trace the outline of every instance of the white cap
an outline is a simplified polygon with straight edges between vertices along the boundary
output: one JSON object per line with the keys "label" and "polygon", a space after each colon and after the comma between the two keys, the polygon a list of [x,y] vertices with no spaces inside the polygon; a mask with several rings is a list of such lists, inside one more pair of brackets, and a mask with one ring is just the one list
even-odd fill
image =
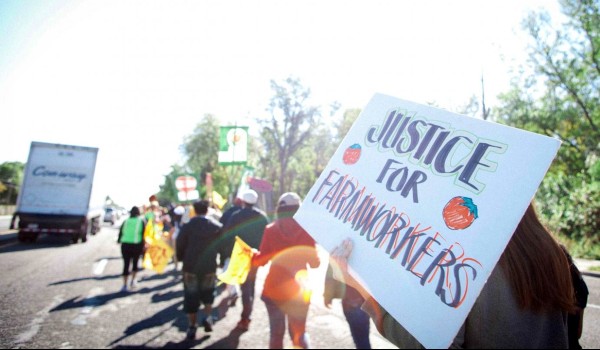
{"label": "white cap", "polygon": [[280,198],[278,204],[279,202],[279,206],[297,206],[301,205],[301,199],[299,195],[295,193],[291,192],[287,192],[289,193],[284,193]]}
{"label": "white cap", "polygon": [[246,203],[252,205],[256,204],[258,200],[258,195],[256,191],[252,190],[247,190],[242,194],[241,199]]}
{"label": "white cap", "polygon": [[181,206],[177,206],[174,210],[174,214],[176,215],[180,215],[182,216],[185,212],[185,208]]}

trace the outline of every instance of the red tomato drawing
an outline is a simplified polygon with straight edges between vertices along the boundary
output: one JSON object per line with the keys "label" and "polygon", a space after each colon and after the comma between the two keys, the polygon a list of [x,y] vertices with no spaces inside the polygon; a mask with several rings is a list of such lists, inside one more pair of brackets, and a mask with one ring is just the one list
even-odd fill
{"label": "red tomato drawing", "polygon": [[360,145],[358,144],[354,144],[346,150],[344,154],[343,159],[344,164],[351,165],[356,164],[360,158],[362,149]]}
{"label": "red tomato drawing", "polygon": [[469,227],[478,217],[478,212],[477,207],[471,198],[458,196],[451,199],[446,205],[443,210],[443,218],[448,228],[455,230],[463,230]]}

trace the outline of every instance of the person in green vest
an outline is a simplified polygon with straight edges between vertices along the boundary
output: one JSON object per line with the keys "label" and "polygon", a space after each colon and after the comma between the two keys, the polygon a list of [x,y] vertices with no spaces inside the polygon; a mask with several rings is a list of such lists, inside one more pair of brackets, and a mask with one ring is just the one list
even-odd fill
{"label": "person in green vest", "polygon": [[[122,292],[126,292],[129,286],[130,289],[135,289],[136,280],[135,279],[138,269],[138,262],[143,253],[144,247],[144,238],[145,224],[144,219],[140,217],[141,213],[139,208],[134,206],[130,212],[130,216],[122,225],[119,232],[118,243],[121,243],[121,250],[124,262],[123,277],[123,286],[121,290]],[[131,275],[131,279],[128,285],[128,281],[130,275]],[[132,267],[131,273],[130,272],[130,267]]]}

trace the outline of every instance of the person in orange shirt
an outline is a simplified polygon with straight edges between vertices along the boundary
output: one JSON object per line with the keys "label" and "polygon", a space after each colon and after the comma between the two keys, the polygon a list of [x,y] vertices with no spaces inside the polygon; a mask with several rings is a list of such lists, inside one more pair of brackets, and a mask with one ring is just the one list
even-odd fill
{"label": "person in orange shirt", "polygon": [[316,249],[316,244],[312,237],[292,218],[301,205],[301,198],[296,193],[285,193],[279,200],[277,210],[277,220],[266,227],[259,251],[252,262],[257,266],[264,266],[270,261],[272,263],[263,288],[262,299],[265,303],[268,311],[270,324],[270,349],[283,349],[283,339],[285,332],[286,319],[294,347],[310,348],[308,336],[306,332],[306,322],[310,301],[311,291],[306,284],[308,273],[308,267],[315,268],[319,266],[320,262]]}

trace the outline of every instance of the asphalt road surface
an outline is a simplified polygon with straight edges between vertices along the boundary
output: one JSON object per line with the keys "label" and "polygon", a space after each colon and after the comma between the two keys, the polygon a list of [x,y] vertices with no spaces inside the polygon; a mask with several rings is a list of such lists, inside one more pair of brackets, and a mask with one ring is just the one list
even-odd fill
{"label": "asphalt road surface", "polygon": [[[22,244],[15,240],[0,242],[0,348],[249,348],[267,348],[269,335],[268,317],[263,303],[258,297],[255,301],[254,319],[248,332],[242,333],[234,329],[242,309],[240,303],[233,307],[226,307],[223,296],[216,299],[218,319],[212,334],[205,334],[199,327],[197,340],[193,342],[184,341],[187,322],[182,310],[182,285],[178,275],[169,266],[166,273],[159,275],[151,271],[141,271],[139,286],[135,293],[120,293],[122,263],[119,246],[116,242],[117,227],[104,226],[100,233],[90,238],[87,243],[71,244],[68,238],[42,236],[35,244]],[[323,306],[321,295],[325,264],[321,268],[310,272],[316,288],[307,325],[313,348],[355,348],[353,343],[338,300],[330,311]],[[586,277],[590,292],[589,305],[585,313],[584,332],[581,341],[584,348],[600,348],[600,278]],[[393,348],[372,326],[370,339],[374,348]],[[260,269],[256,295],[259,295],[266,270]],[[291,343],[286,335],[286,346],[290,347]]]}
{"label": "asphalt road surface", "polygon": [[[67,238],[41,236],[35,244],[25,244],[15,241],[3,242],[0,248],[0,304],[0,348],[268,348],[269,329],[266,309],[260,298],[256,298],[252,324],[248,332],[242,333],[235,330],[241,311],[241,302],[230,308],[223,304],[224,294],[215,301],[221,319],[215,323],[213,334],[206,334],[199,328],[196,342],[184,342],[187,321],[182,309],[182,283],[170,265],[166,273],[159,275],[151,271],[142,271],[137,292],[120,292],[122,263],[116,227],[104,226],[100,233],[88,239],[88,243],[70,244]],[[309,315],[308,328],[313,348],[355,348],[339,302],[335,301],[332,310],[326,309],[322,302],[322,291],[316,291]],[[393,348],[372,326],[371,342],[374,348]],[[311,271],[312,279],[322,285],[324,269]],[[261,270],[257,284],[257,296],[260,291],[266,271]],[[287,334],[285,346],[291,347]]]}

